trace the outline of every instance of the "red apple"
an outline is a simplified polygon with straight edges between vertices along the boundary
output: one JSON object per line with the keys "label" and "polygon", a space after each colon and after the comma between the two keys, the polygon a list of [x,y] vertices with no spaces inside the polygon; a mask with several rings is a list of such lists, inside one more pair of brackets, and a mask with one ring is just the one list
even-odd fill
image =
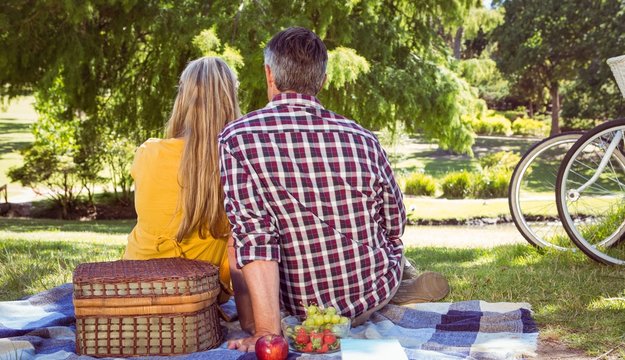
{"label": "red apple", "polygon": [[270,334],[259,338],[255,345],[255,351],[256,355],[259,360],[284,360],[288,358],[289,347],[287,341],[283,337],[278,335]]}

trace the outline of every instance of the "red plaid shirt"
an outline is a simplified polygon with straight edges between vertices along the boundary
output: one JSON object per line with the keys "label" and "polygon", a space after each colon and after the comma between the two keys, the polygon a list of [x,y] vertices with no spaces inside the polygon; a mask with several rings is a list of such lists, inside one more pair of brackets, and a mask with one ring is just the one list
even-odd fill
{"label": "red plaid shirt", "polygon": [[400,280],[400,268],[403,245],[400,239],[406,219],[402,198],[385,153],[374,135],[354,122],[323,108],[316,98],[299,94],[285,93],[277,96],[264,108],[253,112],[228,125],[219,136],[222,182],[226,196],[225,207],[232,226],[238,266],[242,267],[253,260],[279,261],[282,306],[293,314],[304,315],[304,306],[312,303],[335,307],[345,316],[355,317],[385,300]]}

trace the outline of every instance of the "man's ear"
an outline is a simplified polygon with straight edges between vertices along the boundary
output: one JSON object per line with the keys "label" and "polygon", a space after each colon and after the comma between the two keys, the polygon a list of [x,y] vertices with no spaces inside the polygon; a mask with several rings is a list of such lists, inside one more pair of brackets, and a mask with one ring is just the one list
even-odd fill
{"label": "man's ear", "polygon": [[323,80],[321,84],[320,90],[323,89],[324,85],[325,86],[327,79],[327,74],[324,74],[324,76]]}
{"label": "man's ear", "polygon": [[269,87],[274,83],[273,74],[269,65],[266,64],[264,65],[266,78],[268,87]]}
{"label": "man's ear", "polygon": [[264,65],[265,69],[266,80],[267,92],[267,97],[270,102],[276,93],[277,95],[277,91],[275,87],[275,82],[273,76],[270,66],[266,64]]}

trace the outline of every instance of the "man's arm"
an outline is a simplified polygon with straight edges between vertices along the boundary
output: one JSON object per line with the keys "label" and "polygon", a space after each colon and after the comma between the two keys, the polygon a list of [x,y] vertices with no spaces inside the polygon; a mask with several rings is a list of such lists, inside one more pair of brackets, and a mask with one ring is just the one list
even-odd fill
{"label": "man's arm", "polygon": [[228,242],[227,255],[228,257],[230,273],[234,292],[234,299],[241,328],[245,331],[251,334],[255,332],[252,306],[250,293],[241,270],[236,265],[236,259],[234,245],[234,240],[231,236]]}
{"label": "man's arm", "polygon": [[237,349],[241,351],[254,351],[256,341],[259,337],[270,334],[281,334],[280,322],[279,287],[279,278],[278,263],[274,261],[264,261],[258,260],[247,264],[242,269],[245,280],[248,286],[251,299],[254,317],[255,328],[255,332],[252,337],[230,341],[228,344],[228,349]]}

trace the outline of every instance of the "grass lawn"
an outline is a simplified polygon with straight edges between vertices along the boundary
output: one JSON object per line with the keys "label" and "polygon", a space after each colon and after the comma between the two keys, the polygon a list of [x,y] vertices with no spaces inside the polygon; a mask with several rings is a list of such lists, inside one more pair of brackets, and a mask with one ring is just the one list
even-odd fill
{"label": "grass lawn", "polygon": [[0,300],[15,300],[71,281],[73,268],[83,262],[116,260],[120,258],[126,242],[126,237],[134,225],[134,221],[96,221],[90,222],[47,220],[13,219],[0,218]]}
{"label": "grass lawn", "polygon": [[[527,245],[510,245],[487,249],[410,248],[407,254],[420,268],[443,272],[450,278],[452,292],[445,302],[478,299],[491,302],[529,302],[532,306],[543,338],[556,339],[573,347],[584,349],[592,354],[600,354],[623,343],[625,328],[625,268],[601,266],[590,261],[580,254],[539,251]],[[71,281],[71,274],[76,265],[82,262],[118,259],[123,251],[126,235],[133,227],[134,221],[104,221],[92,222],[10,219],[0,219],[0,300],[13,300]]]}
{"label": "grass lawn", "polygon": [[527,302],[531,304],[543,339],[555,339],[575,348],[583,349],[594,356],[625,344],[625,318],[623,314],[625,307],[625,268],[604,266],[593,262],[580,253],[576,253],[538,250],[528,245],[508,245],[489,249],[410,248],[406,254],[421,268],[440,272],[449,275],[452,291],[446,301],[456,301],[476,299],[492,302]]}

